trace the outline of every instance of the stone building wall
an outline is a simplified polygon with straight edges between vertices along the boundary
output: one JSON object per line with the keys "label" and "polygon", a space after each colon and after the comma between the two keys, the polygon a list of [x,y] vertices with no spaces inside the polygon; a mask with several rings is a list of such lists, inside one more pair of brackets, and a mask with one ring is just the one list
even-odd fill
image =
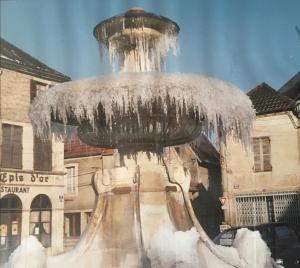
{"label": "stone building wall", "polygon": [[[51,212],[51,246],[46,249],[48,254],[56,254],[63,251],[63,213],[64,203],[63,199],[64,187],[64,182],[63,143],[52,138],[52,166],[51,171],[42,171],[34,170],[34,137],[33,130],[28,115],[28,110],[30,103],[31,81],[33,80],[52,86],[54,82],[28,75],[18,72],[1,68],[0,111],[0,148],[2,144],[2,124],[8,124],[22,127],[22,168],[18,169],[0,167],[1,179],[0,199],[10,194],[16,195],[20,199],[22,204],[21,233],[21,240],[29,236],[31,204],[33,200],[37,195],[44,194],[49,198],[52,207]],[[24,180],[15,180],[21,176]],[[0,162],[2,155],[2,151],[0,150]]]}
{"label": "stone building wall", "polygon": [[300,154],[300,146],[299,142],[300,124],[299,120],[289,112],[282,112],[257,117],[254,122],[252,137],[269,137],[270,141],[271,159],[272,170],[259,172],[254,171],[254,155],[251,147],[247,153],[242,145],[232,140],[229,140],[226,147],[222,145],[222,176],[224,196],[227,197],[226,204],[225,215],[227,223],[233,225],[237,225],[237,209],[236,196],[243,194],[261,194],[262,197],[264,194],[275,194],[293,192],[300,192],[300,164],[299,160]]}

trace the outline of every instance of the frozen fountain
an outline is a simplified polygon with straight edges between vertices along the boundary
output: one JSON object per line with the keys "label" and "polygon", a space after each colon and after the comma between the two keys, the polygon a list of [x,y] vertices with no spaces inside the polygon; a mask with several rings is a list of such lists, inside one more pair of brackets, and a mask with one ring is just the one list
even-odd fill
{"label": "frozen fountain", "polygon": [[[177,38],[179,31],[178,25],[170,19],[146,12],[139,8],[134,8],[121,15],[103,21],[94,28],[94,35],[98,41],[103,52],[107,51],[115,73],[108,76],[101,76],[57,85],[47,91],[40,93],[31,106],[30,116],[37,135],[47,137],[54,132],[59,135],[67,135],[69,125],[77,126],[78,135],[83,142],[95,146],[118,149],[120,158],[116,160],[115,168],[108,170],[99,170],[94,177],[94,188],[98,195],[91,222],[73,251],[48,259],[48,267],[56,267],[64,263],[64,267],[159,267],[160,260],[153,247],[154,241],[159,241],[159,235],[164,229],[172,233],[196,229],[194,236],[198,242],[194,248],[201,258],[202,247],[227,267],[239,267],[239,263],[222,251],[215,248],[196,219],[188,195],[190,176],[188,171],[183,168],[183,163],[172,146],[191,142],[197,138],[203,127],[211,131],[217,131],[224,137],[231,135],[246,145],[249,141],[251,122],[255,115],[249,99],[236,87],[230,84],[216,79],[190,74],[171,74],[163,72],[167,55],[171,51],[176,55],[178,51]],[[177,262],[175,258],[173,267],[195,267],[188,261]]]}

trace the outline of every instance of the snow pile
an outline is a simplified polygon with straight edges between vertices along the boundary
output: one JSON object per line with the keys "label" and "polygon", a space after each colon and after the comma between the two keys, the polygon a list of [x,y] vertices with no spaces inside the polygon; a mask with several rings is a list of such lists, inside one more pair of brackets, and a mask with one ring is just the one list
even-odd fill
{"label": "snow pile", "polygon": [[45,267],[46,261],[46,256],[44,251],[45,249],[44,248],[37,239],[33,236],[30,236],[22,240],[21,244],[10,256],[8,261],[4,266],[4,268],[41,268]]}
{"label": "snow pile", "polygon": [[[234,85],[212,78],[190,74],[146,73],[123,73],[116,75],[102,76],[59,84],[46,91],[40,93],[35,99],[30,108],[29,116],[38,135],[45,137],[51,133],[51,114],[65,125],[74,123],[79,124],[87,121],[96,128],[97,120],[104,121],[106,126],[112,122],[112,118],[117,118],[123,115],[129,115],[138,121],[142,112],[146,110],[151,118],[152,113],[159,112],[167,117],[176,117],[178,121],[182,115],[190,115],[191,109],[197,114],[209,129],[225,134],[232,134],[246,145],[250,140],[250,133],[252,122],[255,116],[250,99]],[[105,114],[104,118],[99,119],[99,103],[103,108]],[[148,131],[155,131],[155,127],[151,126]],[[170,101],[172,105],[172,114],[170,114]],[[128,121],[123,120],[124,125]],[[155,119],[149,121],[155,122]],[[110,128],[118,126],[110,126]]]}
{"label": "snow pile", "polygon": [[273,267],[272,264],[271,253],[268,247],[265,242],[261,238],[261,234],[257,231],[250,231],[244,228],[238,230],[232,247],[236,248],[241,259],[243,259],[246,263],[245,267],[250,268],[254,268],[265,267],[263,268]]}
{"label": "snow pile", "polygon": [[153,236],[150,247],[147,251],[147,255],[151,262],[151,267],[156,268],[168,268],[175,267],[179,268],[182,267],[186,268],[199,267],[199,259],[197,249],[197,242],[199,238],[198,234],[195,228],[185,232],[177,231],[179,232],[174,232],[165,226],[164,226]]}
{"label": "snow pile", "polygon": [[166,227],[159,230],[152,239],[150,247],[147,251],[147,255],[151,261],[151,267],[156,268],[171,268],[175,267],[194,268],[213,268],[220,267],[224,268],[228,267],[251,268],[271,268],[273,263],[270,251],[263,240],[262,240],[258,231],[253,232],[245,228],[238,230],[232,247],[226,247],[214,245],[224,261],[212,254],[212,253],[204,243],[199,239],[199,235],[194,228],[186,232],[173,232]]}
{"label": "snow pile", "polygon": [[[229,267],[250,268],[269,268],[274,267],[270,251],[263,240],[262,240],[258,231],[253,232],[245,228],[238,230],[232,247],[226,247],[213,245],[222,257],[223,261],[219,258],[215,256],[201,240],[195,228],[185,232],[178,231],[174,233],[168,226],[163,226],[153,237],[147,252],[147,256],[151,263],[151,268],[213,268],[220,267],[225,268]],[[85,256],[76,256],[77,250],[54,257],[48,257],[46,262],[46,257],[42,246],[35,237],[31,236],[22,241],[21,245],[13,252],[4,268],[42,268],[47,264],[48,268],[56,268],[58,264],[63,264],[67,267],[81,268],[86,266],[93,267],[97,267],[101,254],[101,250],[97,251],[87,251]],[[70,266],[70,260],[73,265]]]}

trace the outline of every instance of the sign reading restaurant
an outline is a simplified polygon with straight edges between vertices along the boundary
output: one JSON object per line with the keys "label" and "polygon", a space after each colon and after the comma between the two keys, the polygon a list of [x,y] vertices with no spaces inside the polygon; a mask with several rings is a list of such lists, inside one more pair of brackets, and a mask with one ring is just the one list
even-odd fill
{"label": "sign reading restaurant", "polygon": [[37,186],[53,184],[53,176],[32,172],[16,172],[6,171],[4,172],[0,172],[0,193],[29,193],[30,187],[31,186]]}

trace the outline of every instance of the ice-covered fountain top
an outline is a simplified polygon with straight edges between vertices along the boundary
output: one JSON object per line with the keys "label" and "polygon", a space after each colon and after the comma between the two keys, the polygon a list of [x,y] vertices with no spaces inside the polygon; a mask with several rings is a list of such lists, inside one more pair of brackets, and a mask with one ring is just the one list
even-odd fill
{"label": "ice-covered fountain top", "polygon": [[114,75],[96,77],[57,85],[39,94],[32,104],[30,110],[30,117],[37,134],[45,137],[54,131],[59,133],[59,128],[53,128],[51,122],[61,122],[64,126],[71,125],[78,126],[78,134],[81,140],[88,144],[104,147],[117,148],[126,152],[133,152],[141,150],[160,150],[165,146],[175,145],[190,142],[198,136],[203,125],[226,135],[230,133],[245,143],[249,142],[251,122],[255,115],[251,102],[247,96],[236,87],[228,83],[212,78],[189,74],[171,74],[159,72],[164,64],[164,60],[170,50],[177,51],[177,37],[179,29],[176,23],[166,18],[135,8],[120,16],[113,17],[98,24],[94,30],[94,34],[100,44],[108,49],[112,65],[118,65],[122,72]]}
{"label": "ice-covered fountain top", "polygon": [[179,32],[179,28],[177,24],[169,19],[152,13],[145,12],[143,9],[135,7],[130,9],[124,14],[110,18],[99,23],[94,29],[94,37],[98,40],[100,47],[108,49],[110,61],[114,70],[121,68],[121,71],[130,72],[160,71],[164,67],[165,59],[171,48],[176,56],[178,50],[177,43],[177,37]]}

